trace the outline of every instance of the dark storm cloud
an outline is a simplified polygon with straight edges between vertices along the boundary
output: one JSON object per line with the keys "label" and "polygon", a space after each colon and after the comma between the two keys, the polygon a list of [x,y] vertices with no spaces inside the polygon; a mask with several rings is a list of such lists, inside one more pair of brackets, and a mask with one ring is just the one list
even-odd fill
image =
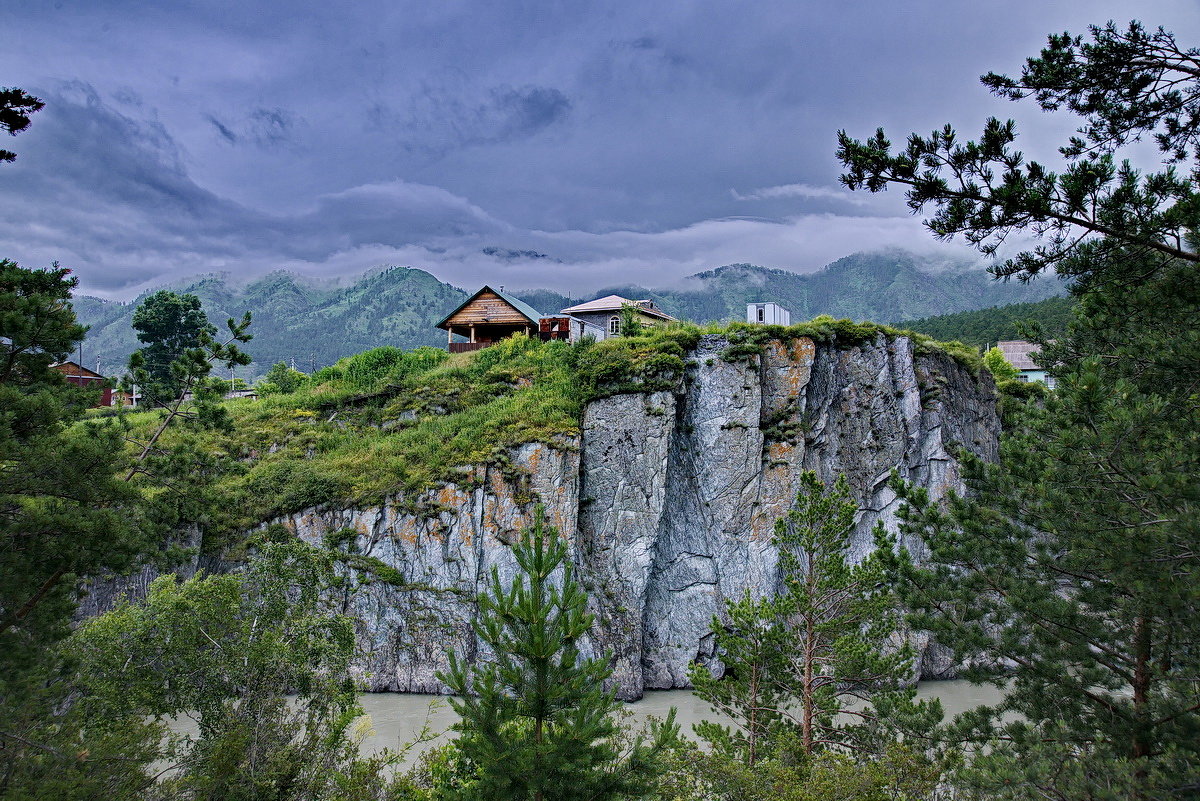
{"label": "dark storm cloud", "polygon": [[206,113],[205,117],[213,126],[222,137],[231,144],[237,144],[240,138],[226,125],[214,116]]}
{"label": "dark storm cloud", "polygon": [[212,114],[203,115],[221,137],[230,144],[248,143],[264,148],[276,147],[293,141],[293,134],[297,121],[292,113],[280,108],[260,108],[254,110],[237,124],[223,121]]}
{"label": "dark storm cloud", "polygon": [[0,256],[77,266],[92,288],[128,292],[162,275],[225,269],[244,274],[286,266],[314,273],[353,273],[379,262],[410,263],[468,285],[500,272],[506,283],[582,288],[627,280],[664,282],[732,260],[807,271],[855,249],[877,245],[934,247],[897,194],[870,197],[839,190],[833,140],[839,127],[863,137],[882,124],[896,139],[949,122],[974,133],[988,115],[1019,117],[1026,153],[1049,154],[1073,126],[1063,118],[996,100],[978,85],[977,75],[991,69],[1012,72],[1055,31],[1135,17],[1176,30],[1184,44],[1200,43],[1200,8],[1191,0],[969,3],[830,3],[786,1],[516,4],[461,0],[431,3],[360,0],[352,4],[117,0],[95,3],[12,0],[0,5],[0,30],[21,31],[0,53],[0,82],[42,92],[49,105],[13,144],[19,162],[0,166]]}
{"label": "dark storm cloud", "polygon": [[[508,230],[480,209],[440,188],[401,182],[362,186],[315,198],[310,210],[294,214],[267,214],[219,196],[198,186],[188,175],[180,147],[157,122],[127,116],[104,102],[90,85],[74,82],[40,94],[48,102],[36,135],[24,139],[22,157],[4,173],[6,191],[0,194],[0,216],[5,220],[0,245],[42,264],[55,259],[80,266],[86,283],[105,290],[139,286],[156,275],[173,276],[249,261],[266,263],[273,259],[322,260],[334,252],[368,245],[398,247],[411,243],[498,233]],[[55,164],[53,172],[40,168],[45,164]]]}
{"label": "dark storm cloud", "polygon": [[442,155],[460,148],[507,143],[530,137],[564,120],[571,109],[571,100],[557,88],[541,86],[495,86],[487,89],[482,98],[470,98],[460,76],[426,85],[411,99],[405,112],[400,113],[383,104],[377,104],[368,111],[369,128],[381,133],[393,133],[406,149]]}

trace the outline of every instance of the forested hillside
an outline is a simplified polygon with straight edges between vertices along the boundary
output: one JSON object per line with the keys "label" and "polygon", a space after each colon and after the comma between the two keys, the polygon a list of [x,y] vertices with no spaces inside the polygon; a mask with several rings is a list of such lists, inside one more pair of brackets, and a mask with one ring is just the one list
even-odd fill
{"label": "forested hillside", "polygon": [[[248,310],[253,315],[253,341],[248,350],[256,360],[248,371],[251,376],[264,374],[270,365],[280,361],[295,362],[296,368],[306,372],[335,363],[339,359],[383,344],[411,348],[442,343],[443,335],[433,325],[466,296],[464,292],[416,269],[390,268],[370,273],[347,288],[316,288],[283,271],[272,273],[239,289],[217,275],[178,287],[179,291],[198,295],[210,320],[219,326],[229,317],[239,318]],[[139,300],[124,305],[82,296],[74,303],[79,320],[90,327],[84,346],[84,359],[90,368],[99,357],[104,374],[119,374],[130,354],[139,346],[130,322]]]}
{"label": "forested hillside", "polygon": [[898,325],[905,329],[926,334],[940,340],[955,340],[979,347],[987,347],[999,341],[1023,338],[1022,325],[1031,323],[1036,324],[1048,335],[1059,336],[1065,333],[1075,301],[1068,297],[1055,297],[1034,303],[1020,303],[991,308],[901,321]]}
{"label": "forested hillside", "polygon": [[[572,304],[610,294],[653,299],[671,315],[695,322],[719,322],[744,319],[745,303],[771,299],[788,308],[797,323],[825,313],[838,318],[891,322],[946,311],[962,311],[1016,301],[1037,300],[1062,292],[1062,284],[1052,278],[1026,284],[995,282],[975,265],[933,263],[901,250],[848,255],[812,275],[744,264],[729,265],[691,276],[681,288],[653,290],[638,286],[617,286],[571,297],[544,289],[514,293],[543,313],[552,314]],[[246,310],[253,314],[251,353],[256,360],[243,377],[254,378],[279,361],[293,362],[306,373],[372,347],[391,346],[407,349],[443,343],[444,335],[433,326],[467,296],[464,290],[442,282],[424,270],[394,267],[372,272],[348,287],[311,287],[287,272],[275,272],[238,289],[221,276],[208,276],[175,289],[199,296],[211,321],[219,325],[228,317],[240,318]],[[92,367],[98,357],[104,374],[118,374],[138,344],[129,322],[138,301],[126,305],[81,296],[74,304],[80,321],[91,328],[84,346],[84,361]]]}
{"label": "forested hillside", "polygon": [[[976,264],[964,262],[938,262],[897,248],[884,251],[853,254],[837,260],[816,273],[804,274],[746,264],[731,264],[690,276],[681,288],[649,289],[634,285],[615,286],[595,295],[614,293],[633,298],[652,298],[671,315],[697,322],[715,322],[744,319],[746,303],[768,300],[779,303],[790,311],[794,322],[825,314],[835,317],[891,323],[938,313],[964,311],[1017,302],[1032,302],[1064,293],[1063,283],[1053,278],[1023,284],[995,281]],[[537,307],[580,302],[556,293],[542,290],[521,295]]]}

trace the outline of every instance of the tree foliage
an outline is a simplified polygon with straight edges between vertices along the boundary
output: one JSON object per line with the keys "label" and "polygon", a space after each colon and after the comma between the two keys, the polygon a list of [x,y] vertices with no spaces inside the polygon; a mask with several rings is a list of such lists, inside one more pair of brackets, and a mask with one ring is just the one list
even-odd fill
{"label": "tree foliage", "polygon": [[[1018,230],[1040,236],[1042,243],[991,268],[998,275],[1028,278],[1052,266],[1065,275],[1086,275],[1090,264],[1116,249],[1134,258],[1139,270],[1152,272],[1171,258],[1196,263],[1200,257],[1185,244],[1200,209],[1195,183],[1200,143],[1196,123],[1200,108],[1200,51],[1178,47],[1172,34],[1133,22],[1124,30],[1111,23],[1090,29],[1090,40],[1067,34],[1052,36],[1039,57],[1029,59],[1019,79],[989,73],[982,80],[998,94],[1014,100],[1032,96],[1044,110],[1068,109],[1084,117],[1080,133],[1061,149],[1069,164],[1058,172],[1015,149],[1016,125],[989,118],[978,141],[965,141],[948,125],[925,136],[910,134],[905,147],[894,151],[882,128],[871,138],[859,141],[840,130],[837,156],[847,170],[840,179],[849,188],[879,192],[891,185],[905,186],[908,205],[916,213],[932,205],[934,212],[925,223],[938,239],[960,235],[987,255],[996,255],[1007,238]],[[1142,173],[1127,161],[1117,162],[1114,150],[1145,135],[1151,135],[1170,164],[1160,172]]]}
{"label": "tree foliage", "polygon": [[255,558],[240,573],[194,577],[180,583],[173,574],[157,578],[144,602],[126,604],[86,623],[70,644],[80,671],[81,702],[94,721],[152,720],[159,724],[182,715],[196,720],[196,734],[167,737],[158,757],[176,765],[176,773],[144,791],[150,798],[226,799],[319,799],[334,796],[337,778],[351,771],[358,757],[350,726],[360,712],[349,670],[354,648],[353,622],[333,611],[328,590],[337,582],[331,555],[297,541],[286,531],[277,531],[259,541]]}
{"label": "tree foliage", "polygon": [[15,665],[19,653],[34,652],[62,635],[73,601],[61,578],[126,567],[145,544],[139,535],[131,505],[137,495],[114,476],[123,448],[117,431],[101,425],[70,426],[81,416],[89,395],[70,387],[50,365],[68,356],[85,332],[75,321],[68,298],[76,282],[66,269],[28,270],[4,259],[0,264],[0,549],[0,651],[3,665]]}
{"label": "tree foliage", "polygon": [[1059,337],[1065,334],[1070,321],[1075,301],[1072,297],[1051,298],[1035,303],[1024,303],[903,321],[897,327],[925,334],[941,341],[957,340],[965,344],[986,349],[1001,340],[1027,339],[1031,336],[1043,339]]}
{"label": "tree foliage", "polygon": [[1019,372],[1005,357],[999,347],[992,347],[985,352],[983,358],[984,363],[995,379],[997,383],[1016,380]]}
{"label": "tree foliage", "polygon": [[[78,422],[92,395],[71,386],[49,366],[70,354],[85,332],[75,321],[69,300],[76,281],[66,269],[30,270],[0,259],[0,796],[19,798],[45,797],[84,798],[101,796],[130,777],[128,766],[118,761],[142,751],[145,733],[138,722],[90,737],[86,718],[63,707],[64,696],[54,647],[66,634],[75,603],[74,578],[128,567],[148,545],[147,530],[141,523],[136,490],[116,477],[124,445],[115,427]],[[84,748],[99,761],[85,764],[76,755]]]}
{"label": "tree foliage", "polygon": [[292,368],[286,362],[278,362],[269,370],[257,387],[260,394],[265,395],[280,393],[285,394],[293,392],[300,388],[308,376],[301,372]]}
{"label": "tree foliage", "polygon": [[911,676],[911,651],[894,644],[900,623],[893,594],[884,581],[879,556],[872,555],[853,565],[847,555],[857,509],[843,477],[827,489],[813,472],[805,471],[794,508],[776,524],[773,542],[780,549],[779,594],[774,598],[729,600],[726,604],[728,623],[714,617],[715,641],[727,675],[719,679],[698,665],[688,672],[698,695],[734,721],[734,728],[705,721],[695,729],[719,753],[753,767],[761,757],[797,752],[802,762],[821,752],[866,754],[883,752],[884,744],[906,731],[928,735],[941,717],[940,706],[913,702],[914,690],[903,688]]}
{"label": "tree foliage", "polygon": [[209,325],[197,297],[163,291],[149,297],[135,313],[135,326],[139,326],[139,338],[151,344],[131,356],[129,375],[124,383],[126,390],[141,386],[144,404],[161,407],[162,418],[149,437],[142,442],[136,459],[126,476],[127,481],[140,474],[168,481],[187,469],[187,460],[206,460],[203,454],[188,451],[187,447],[165,450],[158,448],[159,440],[169,427],[178,421],[197,429],[230,430],[229,412],[221,402],[225,392],[222,380],[209,378],[215,363],[228,369],[249,364],[252,358],[238,347],[253,338],[247,331],[252,322],[248,311],[239,323],[230,318],[227,322],[227,336],[222,342],[214,339],[215,328]]}
{"label": "tree foliage", "polygon": [[462,717],[455,749],[469,768],[460,788],[443,788],[444,797],[561,801],[641,797],[649,792],[654,773],[653,757],[674,738],[677,728],[671,719],[656,728],[651,745],[638,741],[624,754],[618,746],[615,689],[605,687],[611,673],[607,658],[588,658],[580,650],[594,617],[586,611],[587,599],[573,575],[566,544],[555,529],[546,525],[540,508],[532,525],[511,548],[521,572],[507,588],[493,567],[488,593],[479,598],[479,614],[472,624],[477,635],[488,647],[492,661],[472,669],[451,652],[449,669],[439,676],[457,696],[450,703]]}
{"label": "tree foliage", "polygon": [[[14,136],[26,129],[30,123],[30,115],[44,108],[44,103],[39,99],[17,88],[0,88],[0,130]],[[11,162],[15,160],[17,154],[4,149],[0,149],[0,162]]]}
{"label": "tree foliage", "polygon": [[[951,128],[909,139],[907,149],[893,154],[882,130],[865,143],[839,135],[846,185],[878,192],[890,184],[905,185],[913,211],[933,205],[929,228],[940,237],[959,233],[990,254],[1015,230],[1039,234],[1043,244],[996,267],[994,273],[1027,278],[1050,267],[1075,278],[1076,313],[1065,337],[1040,342],[1043,361],[1057,380],[1057,391],[1009,415],[998,465],[968,461],[969,496],[935,506],[920,489],[900,486],[908,504],[904,528],[925,546],[920,554],[882,552],[918,625],[930,630],[972,668],[966,675],[1007,687],[1004,702],[961,717],[954,729],[976,750],[959,781],[983,798],[1081,798],[1182,797],[1200,787],[1200,694],[1200,599],[1195,590],[1200,569],[1196,477],[1200,472],[1200,400],[1194,366],[1200,355],[1200,263],[1192,238],[1198,221],[1196,187],[1200,127],[1200,50],[1179,48],[1171,34],[1137,24],[1092,27],[1089,36],[1054,35],[1018,78],[984,75],[984,84],[1010,100],[1031,97],[1043,108],[1081,115],[1080,133],[1061,148],[1068,168],[1057,174],[1011,149],[1016,127],[990,119],[981,141],[960,144]],[[1120,148],[1144,136],[1153,138],[1168,166],[1146,175],[1115,159]]]}
{"label": "tree foliage", "polygon": [[714,616],[713,626],[716,644],[724,669],[724,675],[716,675],[704,666],[694,664],[689,668],[688,677],[697,696],[710,704],[713,710],[734,722],[729,726],[706,720],[694,726],[696,734],[726,758],[741,762],[751,768],[775,750],[786,728],[784,709],[790,701],[788,675],[791,634],[784,625],[782,604],[771,598],[753,599],[747,591],[740,600],[726,599],[726,622]]}
{"label": "tree foliage", "polygon": [[146,344],[131,357],[130,365],[140,388],[144,403],[152,405],[164,405],[177,398],[183,391],[184,377],[180,375],[179,362],[191,351],[202,348],[205,341],[216,334],[216,328],[210,324],[197,296],[162,290],[151,295],[140,304],[133,315],[132,323],[139,341]]}

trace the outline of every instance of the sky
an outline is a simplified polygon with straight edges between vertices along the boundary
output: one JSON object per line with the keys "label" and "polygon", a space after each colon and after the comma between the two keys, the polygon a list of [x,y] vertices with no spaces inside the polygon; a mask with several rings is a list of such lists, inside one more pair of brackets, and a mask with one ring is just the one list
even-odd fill
{"label": "sky", "polygon": [[962,244],[936,244],[896,191],[874,196],[840,189],[834,149],[839,128],[861,139],[882,125],[895,140],[950,123],[971,134],[991,115],[1018,120],[1026,153],[1049,161],[1077,121],[992,97],[977,79],[989,70],[1014,74],[1050,33],[1134,18],[1173,30],[1184,45],[1200,44],[1200,4],[1194,0],[825,1],[691,2],[465,0],[408,1],[0,0],[0,86],[22,87],[47,103],[26,132],[0,143],[19,157],[0,169],[0,256],[34,268],[56,261],[75,270],[84,293],[125,300],[145,289],[216,271],[240,281],[282,268],[315,278],[348,280],[382,264],[419,267],[466,289],[485,283],[582,293],[623,282],[666,287],[697,271],[739,261],[807,273],[851,252],[897,246],[942,258],[970,254]]}

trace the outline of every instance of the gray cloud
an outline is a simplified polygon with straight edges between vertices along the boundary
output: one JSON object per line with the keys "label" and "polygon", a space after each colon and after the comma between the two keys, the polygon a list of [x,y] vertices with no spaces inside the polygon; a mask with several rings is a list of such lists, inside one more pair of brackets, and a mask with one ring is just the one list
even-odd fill
{"label": "gray cloud", "polygon": [[211,114],[204,116],[217,131],[219,135],[231,144],[238,144],[240,137],[232,131],[228,126]]}
{"label": "gray cloud", "polygon": [[298,123],[294,115],[281,108],[256,108],[237,123],[223,121],[213,114],[202,115],[213,127],[222,139],[232,145],[236,145],[245,142],[264,148],[275,147],[292,142],[294,138],[294,130]]}
{"label": "gray cloud", "polygon": [[487,88],[480,96],[466,84],[465,77],[457,73],[451,73],[421,87],[409,101],[407,108],[402,114],[386,104],[377,104],[368,111],[369,127],[380,132],[394,132],[399,143],[407,150],[441,156],[458,149],[515,142],[531,137],[563,121],[571,110],[571,101],[561,90],[552,87],[527,85],[522,87],[504,85]]}
{"label": "gray cloud", "polygon": [[0,4],[0,29],[23,32],[4,48],[4,81],[42,94],[49,105],[12,145],[21,158],[0,169],[0,256],[78,266],[86,286],[112,294],[128,293],[161,277],[225,269],[240,275],[287,266],[315,274],[350,274],[384,261],[414,265],[467,285],[501,274],[509,286],[595,287],[619,281],[665,282],[733,260],[806,271],[861,247],[891,244],[935,249],[896,193],[869,198],[837,191],[834,134],[840,127],[863,137],[882,124],[895,138],[950,122],[971,133],[991,114],[1018,117],[1027,154],[1050,154],[1075,123],[991,98],[974,77],[990,69],[1014,71],[1049,33],[1132,16],[1176,30],[1184,43],[1200,43],[1200,8],[1191,0],[1103,0],[990,4],[760,2],[751,7],[722,0],[652,4],[625,1],[560,4],[357,2],[149,3],[133,0],[55,6],[34,0]]}

